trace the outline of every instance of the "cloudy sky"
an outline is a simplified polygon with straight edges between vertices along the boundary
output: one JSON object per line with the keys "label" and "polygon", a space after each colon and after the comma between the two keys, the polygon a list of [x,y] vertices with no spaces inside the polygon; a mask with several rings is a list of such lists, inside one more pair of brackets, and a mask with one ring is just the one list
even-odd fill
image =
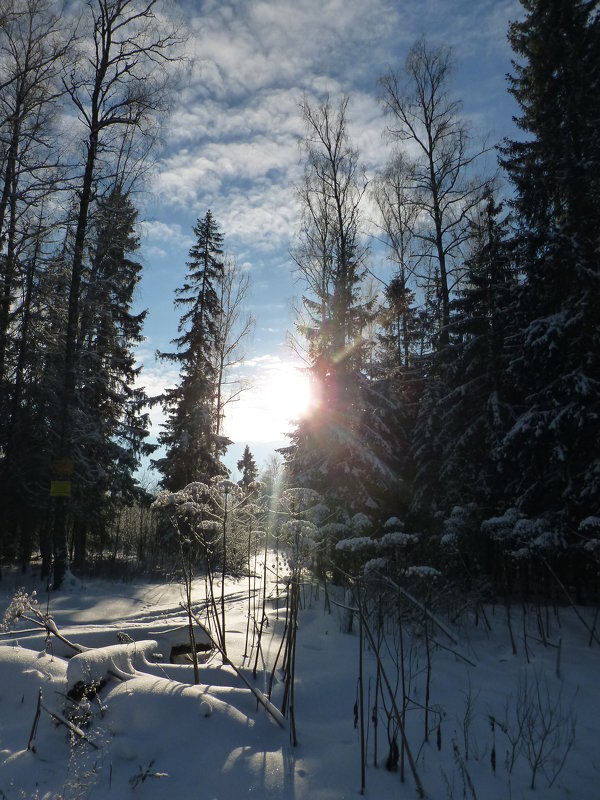
{"label": "cloudy sky", "polygon": [[[143,210],[143,258],[145,269],[138,301],[150,310],[145,329],[147,340],[141,351],[145,385],[153,394],[178,378],[171,368],[154,360],[155,349],[168,350],[170,339],[177,335],[178,312],[173,309],[174,288],[183,283],[194,223],[210,209],[226,237],[226,249],[251,276],[250,309],[257,321],[254,336],[248,343],[245,372],[253,383],[228,420],[227,432],[237,444],[228,456],[230,467],[248,442],[260,466],[273,447],[284,443],[292,401],[288,392],[300,393],[290,365],[294,357],[285,343],[293,325],[293,306],[302,289],[293,276],[289,249],[298,228],[299,212],[294,189],[302,170],[299,145],[303,125],[299,106],[304,96],[316,103],[328,93],[334,103],[343,94],[349,95],[349,134],[370,177],[386,162],[390,150],[382,135],[385,125],[378,99],[377,79],[391,67],[399,70],[412,43],[423,33],[431,44],[451,45],[456,61],[453,91],[463,100],[463,110],[474,135],[486,136],[492,144],[511,132],[515,106],[505,90],[511,55],[506,36],[508,22],[521,14],[516,0],[267,0],[182,0],[180,6],[188,36],[188,62],[183,86],[174,102],[153,184]],[[375,251],[370,265],[374,272],[384,267]]]}

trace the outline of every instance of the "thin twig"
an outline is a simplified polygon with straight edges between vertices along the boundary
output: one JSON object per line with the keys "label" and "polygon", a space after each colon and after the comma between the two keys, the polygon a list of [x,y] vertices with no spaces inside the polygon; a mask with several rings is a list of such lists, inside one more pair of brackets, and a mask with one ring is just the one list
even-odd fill
{"label": "thin twig", "polygon": [[42,690],[40,686],[37,705],[36,711],[27,746],[27,750],[35,750],[32,743],[36,735],[40,716],[42,696]]}
{"label": "thin twig", "polygon": [[[268,699],[264,694],[254,687],[237,667],[229,658],[208,631],[206,631],[213,645],[221,654],[223,658],[223,662],[231,667],[247,687],[254,695],[259,702],[278,724],[280,727],[285,728],[286,724],[285,718],[273,704]],[[194,614],[192,615],[198,624],[202,624]]]}
{"label": "thin twig", "polygon": [[572,607],[576,615],[588,631],[590,634],[590,647],[593,637],[600,645],[600,639],[592,627],[590,627],[577,608],[568,591],[557,575],[550,566],[546,559],[542,557],[542,560],[549,572],[565,595],[569,603]]}
{"label": "thin twig", "polygon": [[57,722],[67,727],[71,731],[84,740],[97,750],[101,747],[90,739],[81,729],[59,714],[48,709],[44,704],[40,702],[40,707],[53,719]]}
{"label": "thin twig", "polygon": [[57,637],[63,643],[74,650],[78,653],[82,653],[90,649],[72,642],[59,632],[53,619],[49,617],[40,615],[36,618],[33,618],[23,613],[22,618],[28,621],[49,633],[51,633]]}
{"label": "thin twig", "polygon": [[420,798],[424,798],[425,794],[408,742],[401,716],[396,703],[394,692],[381,662],[374,638],[371,632],[362,610],[358,608],[358,612],[361,616],[366,634],[373,652],[381,669],[381,675],[386,685],[390,699],[398,724],[410,768],[414,778],[418,794]]}
{"label": "thin twig", "polygon": [[477,664],[456,650],[440,642],[436,639],[432,637],[431,640],[434,644],[442,649],[446,650],[467,663],[471,666],[476,667]]}

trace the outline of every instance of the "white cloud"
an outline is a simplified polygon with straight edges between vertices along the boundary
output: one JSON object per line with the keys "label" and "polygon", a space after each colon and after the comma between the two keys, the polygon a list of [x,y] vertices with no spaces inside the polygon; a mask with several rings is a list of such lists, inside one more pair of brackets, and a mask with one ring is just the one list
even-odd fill
{"label": "white cloud", "polygon": [[[432,39],[458,45],[457,56],[461,59],[506,50],[506,18],[516,14],[517,0],[485,0],[475,5],[465,2],[453,4],[437,0],[402,6],[393,0],[374,0],[368,4],[361,0],[280,0],[276,3],[227,0],[204,2],[201,17],[195,4],[188,0],[190,44],[194,61],[178,105],[171,116],[167,147],[155,188],[161,203],[179,214],[198,217],[211,207],[225,234],[243,248],[266,251],[287,246],[299,223],[294,186],[300,175],[298,140],[304,130],[299,105],[304,92],[311,96],[330,92],[333,100],[343,91],[351,95],[349,132],[370,174],[386,159],[387,149],[381,135],[385,125],[377,99],[376,78],[390,66],[400,67],[411,43],[425,28]],[[485,124],[485,116],[475,108],[472,118]]]}
{"label": "white cloud", "polygon": [[142,221],[139,225],[143,253],[146,259],[151,258],[165,259],[176,249],[180,249],[184,252],[188,251],[194,239],[188,232],[184,233],[180,224],[176,223],[167,223],[157,219]]}
{"label": "white cloud", "polygon": [[142,235],[146,238],[158,241],[172,243],[174,242],[178,244],[185,242],[189,236],[184,235],[180,224],[168,224],[159,220],[153,220],[151,221],[143,221],[140,225],[142,231]]}
{"label": "white cloud", "polygon": [[[390,0],[376,0],[368,5],[360,0],[319,3],[314,0],[283,0],[279,3],[234,1],[203,4],[202,16],[191,16],[189,27],[195,61],[180,102],[171,117],[166,150],[156,187],[160,202],[181,212],[200,215],[208,208],[213,209],[226,235],[261,251],[286,246],[298,222],[294,185],[300,175],[298,140],[304,130],[299,106],[303,93],[350,91],[354,81],[372,61],[372,47],[379,46],[385,54],[396,41],[389,38],[389,29],[398,15],[396,4]],[[377,117],[376,101],[371,97],[368,113],[371,120]],[[364,143],[374,143],[377,138],[369,133]]]}

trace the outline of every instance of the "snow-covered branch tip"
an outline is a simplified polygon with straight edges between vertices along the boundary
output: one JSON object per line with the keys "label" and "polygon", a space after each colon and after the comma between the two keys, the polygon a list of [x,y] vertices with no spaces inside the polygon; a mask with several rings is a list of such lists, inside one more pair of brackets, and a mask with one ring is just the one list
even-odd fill
{"label": "snow-covered branch tip", "polygon": [[15,593],[9,605],[4,614],[0,630],[7,631],[13,628],[23,619],[55,636],[64,644],[78,653],[85,652],[87,648],[71,641],[60,633],[52,616],[48,613],[43,613],[38,606],[35,589],[30,595],[21,587]]}

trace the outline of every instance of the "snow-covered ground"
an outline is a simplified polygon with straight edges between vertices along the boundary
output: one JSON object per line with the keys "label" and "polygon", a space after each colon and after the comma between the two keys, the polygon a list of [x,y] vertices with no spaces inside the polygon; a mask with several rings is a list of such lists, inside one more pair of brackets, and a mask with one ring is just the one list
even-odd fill
{"label": "snow-covered ground", "polygon": [[[298,744],[293,748],[287,723],[282,727],[265,711],[232,668],[216,653],[200,666],[200,684],[194,687],[192,666],[168,661],[179,634],[171,631],[186,624],[179,584],[72,581],[64,590],[49,597],[49,610],[63,636],[87,648],[112,647],[109,651],[88,650],[76,657],[55,636],[49,641],[26,620],[0,636],[0,798],[198,798],[202,800],[238,800],[245,797],[288,800],[337,800],[361,796],[360,725],[355,727],[355,703],[358,697],[359,647],[358,624],[347,634],[345,612],[339,605],[326,612],[323,592],[306,585],[297,636],[295,707]],[[549,609],[550,636],[544,644],[533,609],[524,618],[521,607],[513,607],[513,628],[517,652],[514,656],[503,606],[485,608],[488,625],[464,615],[453,623],[448,617],[432,623],[429,741],[424,743],[426,648],[422,636],[405,637],[405,672],[411,699],[407,712],[407,738],[426,797],[480,800],[517,800],[524,798],[595,800],[600,796],[600,646],[571,608]],[[374,764],[376,734],[372,722],[377,666],[373,651],[365,645],[363,654],[366,750],[365,796],[381,799],[419,797],[408,763],[405,782],[384,767],[388,755],[387,720],[382,699],[377,704],[377,768]],[[244,658],[247,612],[246,583],[232,581],[226,586],[228,655],[249,680],[266,693],[271,664],[278,650],[285,614],[282,603],[277,615],[273,590],[267,606],[268,620],[256,683],[252,678],[252,661]],[[78,717],[66,693],[83,676],[102,678],[108,668],[111,674],[95,699],[84,700]],[[39,608],[45,613],[47,598],[32,578],[7,574],[0,585],[0,614],[9,606],[16,587],[38,591]],[[381,662],[401,704],[402,694],[395,662],[399,652],[397,632],[387,624]],[[273,687],[272,703],[281,704],[282,682]],[[593,624],[593,609],[578,609],[589,627]],[[78,727],[85,738],[51,716],[50,712]],[[204,597],[204,583],[198,578],[194,589],[199,602]],[[126,634],[138,644],[119,644],[119,631]],[[38,730],[31,737],[41,689]],[[530,787],[536,760],[535,790]]]}

